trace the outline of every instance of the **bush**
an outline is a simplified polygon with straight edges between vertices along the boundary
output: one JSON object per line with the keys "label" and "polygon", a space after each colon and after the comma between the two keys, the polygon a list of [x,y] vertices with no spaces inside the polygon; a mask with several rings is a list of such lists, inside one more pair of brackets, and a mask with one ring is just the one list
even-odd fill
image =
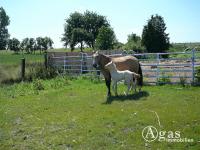
{"label": "bush", "polygon": [[44,90],[44,85],[43,85],[41,80],[37,79],[33,81],[33,89],[38,91],[39,90]]}
{"label": "bush", "polygon": [[45,68],[45,66],[44,65],[40,63],[35,63],[37,64],[32,64],[32,66],[31,66],[29,71],[26,77],[27,79],[31,81],[35,79],[50,79],[56,77],[58,74],[55,68],[51,67]]}
{"label": "bush", "polygon": [[184,77],[180,77],[180,86],[181,84],[184,88],[186,84],[186,80],[188,80]]}
{"label": "bush", "polygon": [[196,68],[195,75],[195,83],[198,85],[200,85],[200,67],[196,67],[195,70]]}

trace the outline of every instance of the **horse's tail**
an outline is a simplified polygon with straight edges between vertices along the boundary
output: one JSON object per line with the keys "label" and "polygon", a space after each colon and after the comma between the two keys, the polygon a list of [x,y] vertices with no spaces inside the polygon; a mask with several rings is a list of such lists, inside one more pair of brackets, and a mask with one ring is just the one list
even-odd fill
{"label": "horse's tail", "polygon": [[139,81],[138,79],[138,84],[139,86],[143,86],[143,76],[141,66],[139,62],[139,68],[138,73],[140,76]]}

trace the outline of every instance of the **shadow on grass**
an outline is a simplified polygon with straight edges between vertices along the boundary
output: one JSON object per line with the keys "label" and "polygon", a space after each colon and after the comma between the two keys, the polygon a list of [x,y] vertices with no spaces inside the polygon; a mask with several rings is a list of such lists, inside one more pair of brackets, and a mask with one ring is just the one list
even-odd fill
{"label": "shadow on grass", "polygon": [[148,97],[149,95],[150,94],[146,91],[140,91],[142,92],[138,92],[127,96],[123,95],[113,96],[108,97],[106,102],[102,104],[110,104],[114,101],[121,101],[132,100],[136,100],[134,101],[139,100],[143,97]]}
{"label": "shadow on grass", "polygon": [[12,85],[16,83],[20,83],[21,81],[21,79],[19,78],[15,79],[6,79],[0,82],[0,84],[8,85]]}

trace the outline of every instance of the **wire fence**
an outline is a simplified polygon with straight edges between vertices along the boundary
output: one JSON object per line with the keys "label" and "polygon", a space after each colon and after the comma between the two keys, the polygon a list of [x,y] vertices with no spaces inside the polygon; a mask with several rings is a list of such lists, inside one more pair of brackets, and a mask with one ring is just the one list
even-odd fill
{"label": "wire fence", "polygon": [[[200,82],[195,79],[196,70],[200,65],[200,53],[194,50],[186,52],[161,53],[151,53],[131,54],[127,54],[123,51],[113,54],[111,53],[107,55],[111,57],[118,57],[128,55],[132,55],[138,58],[141,64],[144,77],[144,82],[147,83],[159,84],[166,83],[176,84],[182,82],[189,84]],[[76,55],[68,56],[62,54],[56,53],[53,54],[49,53],[48,56],[48,64],[54,67],[62,73],[70,75],[78,74],[95,75],[99,75],[99,70],[96,70],[92,65],[93,58],[91,53],[87,54],[88,53],[80,53]]]}

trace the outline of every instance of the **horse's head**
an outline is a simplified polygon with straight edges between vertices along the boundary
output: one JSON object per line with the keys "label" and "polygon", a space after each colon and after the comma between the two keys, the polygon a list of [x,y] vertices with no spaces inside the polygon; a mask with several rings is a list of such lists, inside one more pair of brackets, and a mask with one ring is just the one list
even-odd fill
{"label": "horse's head", "polygon": [[93,67],[97,69],[104,69],[105,64],[106,64],[111,61],[111,58],[105,55],[100,53],[98,51],[94,53],[93,56]]}
{"label": "horse's head", "polygon": [[100,57],[101,57],[98,51],[94,53],[93,56],[93,67],[95,68],[99,68],[100,64]]}

